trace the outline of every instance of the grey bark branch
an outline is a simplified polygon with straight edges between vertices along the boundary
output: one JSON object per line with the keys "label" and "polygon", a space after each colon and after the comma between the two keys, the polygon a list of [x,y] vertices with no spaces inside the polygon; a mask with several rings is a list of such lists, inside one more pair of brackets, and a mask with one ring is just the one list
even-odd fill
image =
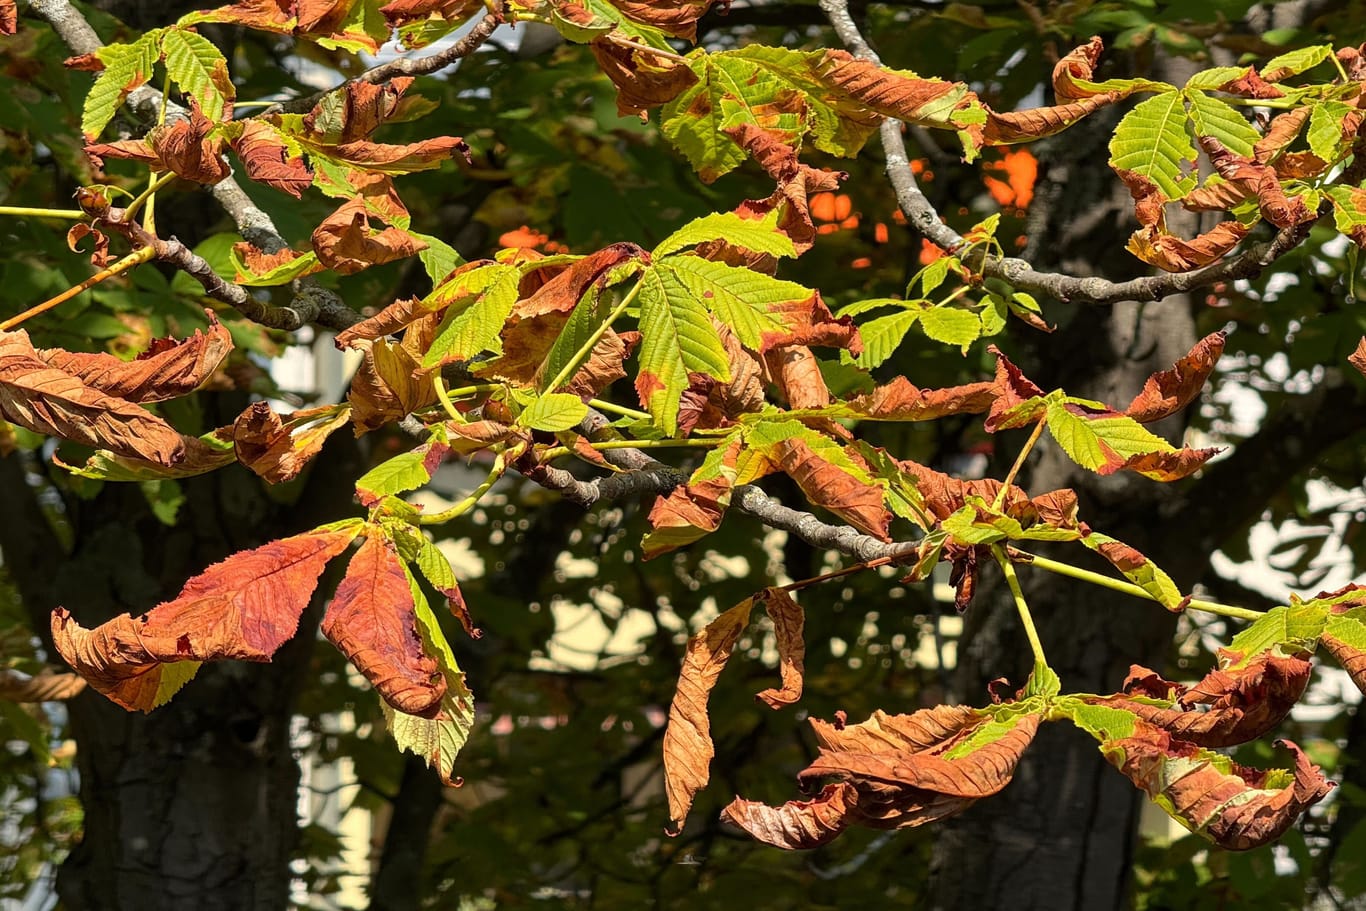
{"label": "grey bark branch", "polygon": [[[166,255],[158,248],[158,258],[186,271],[199,281],[211,297],[236,307],[246,318],[272,328],[295,329],[311,323],[332,329],[345,329],[362,318],[338,296],[307,277],[293,282],[295,299],[289,307],[276,307],[256,300],[249,292],[218,277],[201,258],[195,256],[178,240],[157,241],[167,246]],[[211,194],[232,219],[243,237],[256,246],[270,253],[289,246],[268,214],[255,205],[233,177],[229,176],[212,188]],[[29,0],[31,8],[47,21],[69,48],[78,54],[92,54],[104,45],[82,14],[67,0]],[[163,93],[145,84],[130,93],[126,102],[134,111],[149,119],[157,116],[165,102],[168,117],[188,117],[188,111],[164,98]]]}
{"label": "grey bark branch", "polygon": [[[1067,302],[1111,304],[1123,301],[1157,301],[1171,295],[1222,282],[1254,278],[1284,254],[1305,241],[1314,222],[1280,230],[1271,241],[1250,246],[1239,255],[1190,272],[1153,275],[1120,282],[1097,277],[1079,277],[1061,273],[1039,271],[1023,259],[981,254],[971,265],[985,277],[1004,280],[1017,289]],[[884,119],[879,132],[888,177],[901,209],[911,225],[932,242],[952,254],[965,246],[965,238],[948,225],[919,187],[910,165],[900,121]],[[868,44],[849,12],[847,0],[821,0],[821,5],[841,41],[855,56],[880,65],[880,59]]]}

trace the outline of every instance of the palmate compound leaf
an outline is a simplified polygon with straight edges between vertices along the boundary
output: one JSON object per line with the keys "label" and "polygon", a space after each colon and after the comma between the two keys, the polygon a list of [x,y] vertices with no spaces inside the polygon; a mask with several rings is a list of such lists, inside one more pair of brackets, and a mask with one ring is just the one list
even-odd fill
{"label": "palmate compound leaf", "polygon": [[1022,704],[995,707],[991,713],[962,706],[941,706],[907,715],[890,716],[878,711],[865,723],[840,727],[812,719],[821,755],[799,776],[805,785],[822,778],[835,778],[814,800],[791,802],[777,808],[738,798],[723,811],[722,818],[739,826],[760,841],[785,849],[809,849],[830,842],[851,824],[884,829],[918,826],[960,813],[980,798],[997,793],[1009,783],[1017,763],[1036,733],[1042,717]]}
{"label": "palmate compound leaf", "polygon": [[[106,449],[118,455],[172,466],[184,460],[186,453],[182,437],[169,424],[134,403],[109,394],[62,369],[53,366],[32,346],[25,331],[0,332],[0,418],[39,433],[65,438],[98,449]],[[130,389],[149,394],[154,387],[132,382]],[[136,361],[129,374],[137,374]],[[156,369],[154,365],[146,371],[152,375]]]}
{"label": "palmate compound leaf", "polygon": [[53,641],[61,656],[98,691],[125,708],[147,712],[168,700],[189,679],[202,661],[227,659],[266,662],[295,632],[301,612],[307,607],[326,564],[345,549],[361,530],[361,520],[349,520],[233,555],[188,581],[178,596],[138,616],[121,615],[91,630],[83,629],[65,608],[57,608],[52,615]]}
{"label": "palmate compound leaf", "polygon": [[353,556],[322,621],[321,631],[373,685],[384,700],[398,712],[429,718],[437,715],[447,686],[435,660],[424,652],[416,624],[415,605],[407,573],[392,543],[379,533],[369,534]]}
{"label": "palmate compound leaf", "polygon": [[1334,788],[1293,742],[1276,741],[1291,751],[1295,760],[1294,769],[1255,770],[1235,763],[1229,757],[1176,738],[1172,734],[1120,708],[1072,703],[1061,706],[1077,725],[1098,738],[1103,755],[1166,812],[1189,829],[1228,850],[1248,850],[1277,840],[1295,821],[1303,811],[1326,796]]}

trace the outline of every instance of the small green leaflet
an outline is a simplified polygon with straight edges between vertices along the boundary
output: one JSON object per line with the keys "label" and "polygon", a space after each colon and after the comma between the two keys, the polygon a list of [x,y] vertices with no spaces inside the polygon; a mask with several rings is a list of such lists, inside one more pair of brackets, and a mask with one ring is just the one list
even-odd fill
{"label": "small green leaflet", "polygon": [[356,481],[355,487],[359,498],[368,506],[383,498],[419,488],[431,481],[432,468],[447,451],[446,437],[443,430],[438,427],[429,440],[411,451],[394,456],[369,471]]}
{"label": "small green leaflet", "polygon": [[442,280],[465,261],[455,249],[439,237],[410,231],[410,234],[427,245],[425,249],[419,251],[418,256],[434,286]]}
{"label": "small green leaflet", "polygon": [[1185,94],[1190,103],[1190,116],[1198,135],[1211,137],[1219,141],[1224,147],[1238,155],[1248,158],[1253,157],[1255,144],[1260,140],[1261,134],[1251,126],[1239,111],[1223,101],[1209,96],[1198,90],[1188,89]]}
{"label": "small green leaflet", "polygon": [[761,218],[745,218],[733,212],[707,214],[686,224],[657,245],[651,255],[656,259],[698,244],[719,240],[751,251],[784,257],[796,256],[792,240],[778,229],[779,209],[775,208]]}
{"label": "small green leaflet", "polygon": [[566,393],[545,393],[537,398],[518,418],[518,424],[536,430],[555,432],[569,430],[581,422],[587,416],[587,407],[578,396]]}
{"label": "small green leaflet", "polygon": [[161,48],[169,77],[188,95],[197,101],[204,115],[212,122],[222,121],[235,98],[235,89],[229,76],[225,58],[215,45],[197,33],[178,28],[166,29],[161,40]]}
{"label": "small green leaflet", "polygon": [[452,305],[444,317],[422,362],[425,368],[454,360],[468,360],[483,352],[502,353],[500,334],[518,299],[521,274],[517,267],[500,264],[492,264],[458,278],[469,291],[479,291],[475,297]]}
{"label": "small green leaflet", "polygon": [[[1183,595],[1168,574],[1145,556],[1110,536],[1093,531],[1080,539],[1086,547],[1099,553],[1113,564],[1130,581],[1142,588],[1160,604],[1170,610],[1177,610],[1183,602]],[[1107,545],[1116,545],[1128,553],[1131,558],[1141,558],[1142,562],[1107,553],[1105,549]]]}
{"label": "small green leaflet", "polygon": [[783,316],[784,305],[809,300],[815,292],[796,283],[780,280],[755,271],[689,255],[664,257],[655,263],[654,269],[669,286],[682,289],[734,331],[743,345],[755,351],[766,349],[765,335],[782,335],[787,329]]}
{"label": "small green leaflet", "polygon": [[[1232,81],[1242,78],[1247,72],[1247,67],[1226,66],[1211,68],[1198,72],[1188,79],[1185,86],[1186,90],[1216,90],[1220,87]],[[1169,91],[1175,87],[1168,87]]]}
{"label": "small green leaflet", "polygon": [[1226,649],[1241,656],[1231,667],[1235,669],[1250,662],[1263,653],[1276,649],[1283,653],[1292,654],[1313,649],[1324,629],[1328,614],[1323,604],[1310,603],[1275,607],[1235,636]]}
{"label": "small green leaflet", "polygon": [[1187,116],[1181,92],[1165,92],[1141,102],[1120,121],[1109,145],[1112,168],[1132,171],[1146,177],[1159,187],[1169,200],[1182,199],[1196,184],[1196,176],[1190,170],[1198,155],[1186,130]]}
{"label": "small green leaflet", "polygon": [[[860,325],[859,330],[864,347],[863,352],[856,358],[846,351],[840,352],[842,362],[852,363],[867,369],[875,368],[885,362],[901,344],[906,334],[920,317],[920,312],[916,310],[902,309],[895,313],[876,318]],[[891,303],[901,304],[905,302],[896,301]],[[846,311],[842,311],[840,315],[846,315]]]}
{"label": "small green leaflet", "polygon": [[1046,418],[1049,431],[1072,460],[1086,469],[1116,468],[1132,456],[1147,453],[1175,451],[1175,447],[1150,432],[1132,418],[1114,413],[1094,417],[1073,412],[1066,406],[1078,403],[1072,397],[1062,397],[1048,402]]}
{"label": "small green leaflet", "polygon": [[1299,74],[1329,59],[1333,54],[1332,45],[1317,45],[1291,51],[1273,58],[1262,66],[1261,73],[1269,82],[1279,82],[1290,76]]}
{"label": "small green leaflet", "polygon": [[116,44],[103,46],[96,54],[105,67],[96,79],[84,101],[81,128],[86,138],[92,140],[98,137],[132,90],[141,86],[150,80],[160,55],[159,42],[162,30],[149,31],[133,44]]}
{"label": "small green leaflet", "polygon": [[702,373],[722,381],[730,379],[729,365],[723,345],[707,311],[679,281],[673,270],[661,270],[655,265],[641,275],[639,293],[641,341],[639,374],[636,383],[642,404],[653,415],[655,426],[671,437],[676,431],[680,397],[689,385],[688,373]]}
{"label": "small green leaflet", "polygon": [[237,273],[237,283],[249,287],[266,287],[286,284],[303,275],[321,269],[315,252],[311,250],[287,262],[281,264],[261,274],[253,274],[241,258],[235,247],[231,251],[231,262]]}
{"label": "small green leaflet", "polygon": [[[1344,119],[1354,109],[1348,105],[1337,101],[1327,101],[1311,105],[1306,139],[1311,151],[1326,163],[1332,164],[1348,152],[1351,141],[1350,137],[1344,139],[1343,132]],[[1333,190],[1338,188],[1329,188],[1330,195]]]}
{"label": "small green leaflet", "polygon": [[975,313],[949,306],[936,306],[921,312],[919,320],[920,327],[927,337],[945,344],[958,346],[965,356],[972,345],[982,334],[982,321]]}

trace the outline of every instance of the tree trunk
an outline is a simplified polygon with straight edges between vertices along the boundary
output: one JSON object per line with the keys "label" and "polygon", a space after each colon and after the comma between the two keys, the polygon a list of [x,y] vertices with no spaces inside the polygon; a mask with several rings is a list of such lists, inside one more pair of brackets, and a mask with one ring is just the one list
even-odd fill
{"label": "tree trunk", "polygon": [[[69,910],[179,911],[192,902],[195,909],[278,909],[288,906],[289,859],[295,844],[298,771],[288,740],[294,699],[306,674],[322,597],[330,588],[325,579],[296,636],[270,664],[208,663],[173,701],[149,714],[129,713],[89,689],[69,703],[69,732],[76,742],[85,827],[82,840],[59,870],[58,893]],[[74,541],[68,552],[53,533],[17,454],[0,460],[0,494],[8,513],[0,528],[0,552],[37,629],[45,635],[51,609],[65,605],[88,628],[124,611],[145,609],[174,596],[185,579],[233,552],[339,517],[349,504],[349,479],[356,475],[355,443],[347,438],[324,453],[297,503],[286,505],[266,497],[261,482],[238,467],[183,482],[187,498],[174,529],[158,523],[135,484],[108,484],[93,500],[66,503]]]}

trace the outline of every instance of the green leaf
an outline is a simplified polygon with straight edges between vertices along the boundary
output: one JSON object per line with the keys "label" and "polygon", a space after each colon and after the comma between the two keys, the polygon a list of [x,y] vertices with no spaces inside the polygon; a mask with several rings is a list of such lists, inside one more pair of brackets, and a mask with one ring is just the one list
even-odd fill
{"label": "green leaf", "polygon": [[196,100],[205,116],[215,123],[225,119],[225,114],[235,97],[235,90],[228,73],[226,59],[213,43],[195,32],[171,27],[162,34],[161,47],[169,77],[188,95]]}
{"label": "green leaf", "polygon": [[705,308],[679,280],[674,270],[660,270],[657,265],[645,270],[640,279],[640,327],[642,334],[637,388],[643,406],[651,413],[656,427],[672,437],[676,430],[680,396],[689,384],[688,373],[702,373],[723,381],[730,378],[728,361],[721,340]]}
{"label": "green leaf", "polygon": [[105,68],[97,77],[84,101],[81,128],[87,139],[95,140],[109,122],[132,90],[151,80],[160,55],[159,44],[161,30],[152,30],[132,44],[116,44],[103,46],[96,53]]}
{"label": "green leaf", "polygon": [[[1317,45],[1294,50],[1278,56],[1265,63],[1261,68],[1262,75],[1270,73],[1277,77],[1269,81],[1279,82],[1290,76],[1301,73],[1329,59],[1333,54],[1332,45]],[[1278,70],[1287,70],[1283,74],[1274,72]]]}
{"label": "green leaf", "polygon": [[1312,603],[1274,607],[1235,636],[1228,645],[1228,651],[1239,653],[1240,657],[1229,669],[1235,669],[1252,661],[1259,655],[1272,650],[1292,654],[1312,650],[1324,631],[1327,615],[1323,606]]}
{"label": "green leaf", "polygon": [[1061,690],[1061,682],[1055,671],[1045,664],[1036,663],[1027,681],[1023,695],[1027,697],[1032,696],[1042,696],[1049,697],[1058,695]]}
{"label": "green leaf", "polygon": [[765,336],[781,336],[790,329],[784,319],[784,304],[809,300],[815,292],[796,283],[780,280],[747,268],[732,266],[690,255],[682,255],[658,259],[654,268],[670,283],[683,289],[730,328],[743,345],[757,351],[767,348]]}
{"label": "green leaf", "polygon": [[1055,708],[1071,720],[1078,727],[1102,741],[1120,740],[1132,737],[1134,733],[1136,717],[1132,712],[1109,706],[1089,703],[1070,697],[1064,697],[1055,704]]}
{"label": "green leaf", "polygon": [[864,346],[861,354],[854,358],[846,351],[841,351],[841,358],[866,369],[872,369],[884,363],[900,345],[909,329],[921,316],[923,311],[905,309],[887,316],[879,317],[859,326],[859,332]]}
{"label": "green leaf", "polygon": [[587,414],[587,407],[578,396],[566,393],[545,393],[538,397],[519,417],[518,423],[531,429],[554,432],[569,430],[582,421]]}
{"label": "green leaf", "polygon": [[958,346],[965,355],[974,341],[980,337],[982,330],[982,320],[973,312],[952,307],[939,306],[926,310],[920,315],[919,322],[920,327],[929,338],[943,343]]}
{"label": "green leaf", "polygon": [[355,484],[356,489],[367,502],[416,489],[431,481],[431,473],[427,466],[429,443],[393,457],[378,465],[360,477]]}
{"label": "green leaf", "polygon": [[1185,87],[1187,91],[1194,90],[1216,90],[1221,86],[1245,76],[1247,67],[1226,66],[1207,69],[1194,74],[1186,83]]}
{"label": "green leaf", "polygon": [[[1081,538],[1083,545],[1107,558],[1128,580],[1142,588],[1169,610],[1177,610],[1183,601],[1182,594],[1169,575],[1145,556],[1112,537],[1094,531]],[[1124,556],[1116,556],[1108,545],[1117,545],[1123,549]]]}
{"label": "green leaf", "polygon": [[434,286],[442,280],[465,261],[455,249],[440,238],[432,235],[409,231],[410,234],[427,245],[425,249],[419,251],[418,256]]}
{"label": "green leaf", "polygon": [[[431,345],[422,361],[424,367],[431,367],[451,360],[466,361],[485,351],[502,354],[500,334],[518,300],[521,272],[514,265],[492,264],[457,277],[465,289],[476,294],[451,305],[438,328]],[[439,288],[432,296],[439,294]]]}
{"label": "green leaf", "polygon": [[1325,101],[1311,106],[1306,139],[1311,151],[1322,160],[1330,164],[1334,163],[1347,152],[1351,142],[1351,137],[1344,138],[1343,133],[1344,118],[1354,109],[1348,105],[1335,101]]}
{"label": "green leaf", "polygon": [[1196,160],[1196,151],[1186,130],[1187,117],[1182,94],[1178,92],[1166,92],[1141,102],[1120,121],[1109,144],[1111,167],[1135,172],[1147,178],[1159,187],[1169,200],[1179,200],[1196,186],[1196,176],[1187,170]]}
{"label": "green leaf", "polygon": [[1190,103],[1190,116],[1198,135],[1214,138],[1229,150],[1240,156],[1251,158],[1254,154],[1254,147],[1261,137],[1260,133],[1248,122],[1238,110],[1225,102],[1193,89],[1188,89],[1185,94]]}
{"label": "green leaf", "polygon": [[1157,452],[1173,452],[1175,447],[1153,434],[1132,418],[1112,413],[1096,416],[1078,414],[1068,409],[1068,404],[1075,404],[1075,400],[1065,397],[1050,402],[1046,412],[1047,425],[1050,432],[1070,458],[1082,467],[1092,470],[1117,467],[1134,455]]}
{"label": "green leaf", "polygon": [[792,240],[780,231],[778,225],[779,209],[775,208],[761,218],[745,218],[733,212],[707,214],[686,224],[658,244],[651,255],[657,259],[691,246],[718,240],[755,252],[784,257],[795,257],[796,253]]}

